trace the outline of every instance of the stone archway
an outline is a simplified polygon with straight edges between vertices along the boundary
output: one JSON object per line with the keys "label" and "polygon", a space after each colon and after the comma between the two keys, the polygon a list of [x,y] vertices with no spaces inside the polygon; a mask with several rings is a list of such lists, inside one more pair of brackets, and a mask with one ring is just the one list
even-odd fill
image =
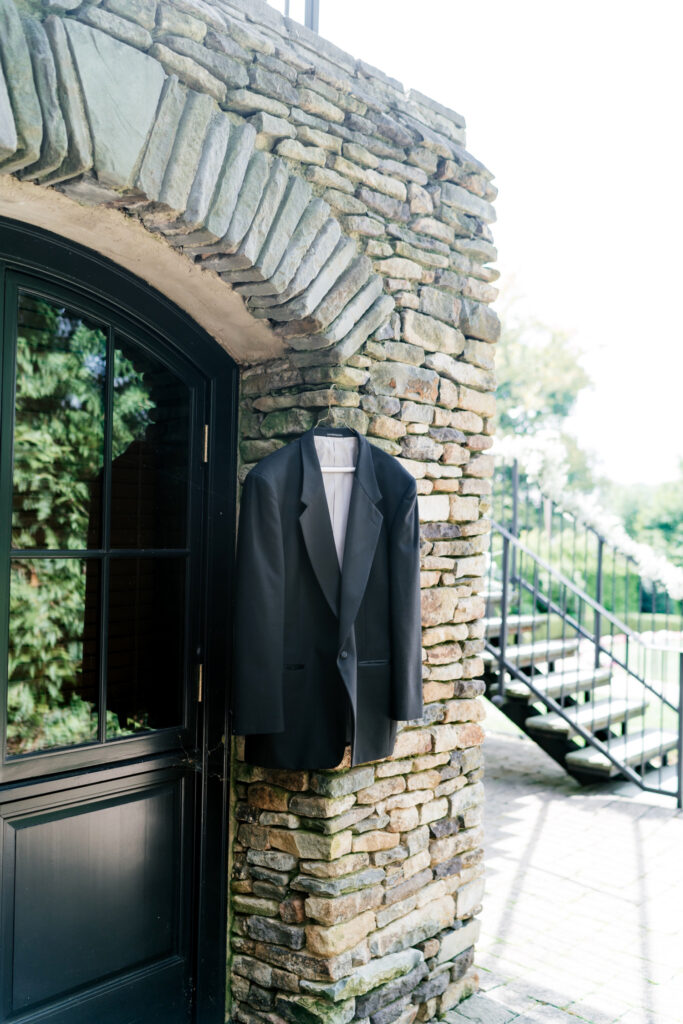
{"label": "stone archway", "polygon": [[253,316],[276,325],[286,348],[310,350],[329,349],[330,361],[342,362],[391,316],[395,302],[383,293],[382,280],[333,216],[328,204],[281,158],[256,148],[257,129],[243,118],[220,109],[216,96],[190,88],[154,58],[90,25],[52,15],[43,22],[21,17],[9,0],[0,9],[6,90],[0,93],[3,134],[0,138],[0,171],[43,186],[53,186],[80,203],[137,211],[143,224],[182,251],[186,259],[216,273],[244,297]]}
{"label": "stone archway", "polygon": [[296,1023],[371,1018],[375,1024],[438,1018],[479,984],[473,962],[483,888],[481,811],[484,615],[495,402],[494,352],[500,324],[488,305],[494,300],[492,176],[465,148],[465,124],[460,114],[404,86],[281,16],[262,0],[49,0],[0,0],[0,213],[49,228],[108,254],[185,308],[241,365],[240,472],[308,427],[330,403],[334,422],[354,425],[417,477],[423,549],[424,718],[402,726],[392,759],[338,773],[272,773],[237,762],[232,845],[232,1013],[243,1024],[268,1024],[274,1014]]}

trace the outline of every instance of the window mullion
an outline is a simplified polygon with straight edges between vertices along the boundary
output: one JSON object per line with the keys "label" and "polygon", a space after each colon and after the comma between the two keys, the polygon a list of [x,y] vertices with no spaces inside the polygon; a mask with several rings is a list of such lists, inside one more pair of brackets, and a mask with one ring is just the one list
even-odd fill
{"label": "window mullion", "polygon": [[101,743],[106,742],[107,730],[106,712],[107,702],[107,670],[109,615],[111,529],[111,488],[113,433],[113,415],[114,349],[114,331],[111,323],[108,327],[107,338],[104,423],[104,447],[103,456],[101,546],[102,552],[100,619],[99,682],[99,718],[98,738]]}

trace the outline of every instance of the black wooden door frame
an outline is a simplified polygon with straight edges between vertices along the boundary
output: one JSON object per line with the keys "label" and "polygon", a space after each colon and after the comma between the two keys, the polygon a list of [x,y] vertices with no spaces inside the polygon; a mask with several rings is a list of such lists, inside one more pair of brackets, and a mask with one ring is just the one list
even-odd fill
{"label": "black wooden door frame", "polygon": [[[178,306],[140,279],[99,254],[49,231],[5,218],[0,218],[0,262],[16,271],[38,277],[87,296],[116,315],[117,310],[189,359],[208,380],[208,450],[204,560],[201,584],[205,608],[202,695],[195,766],[197,782],[197,825],[195,837],[198,869],[195,886],[196,965],[195,1024],[223,1024],[225,1013],[226,971],[227,875],[229,784],[229,734],[228,709],[232,575],[234,553],[239,373],[232,358]],[[134,764],[130,758],[93,771],[93,783],[111,779]],[[55,776],[29,783],[32,796],[55,787]],[[68,768],[63,783],[69,788]],[[160,751],[159,768],[166,760]]]}

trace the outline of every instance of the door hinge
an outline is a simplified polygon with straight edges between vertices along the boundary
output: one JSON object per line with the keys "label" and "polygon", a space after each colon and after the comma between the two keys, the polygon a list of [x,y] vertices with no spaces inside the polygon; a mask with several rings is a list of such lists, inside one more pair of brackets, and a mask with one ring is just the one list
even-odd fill
{"label": "door hinge", "polygon": [[208,462],[209,431],[209,425],[205,423],[204,427],[203,450],[203,464]]}
{"label": "door hinge", "polygon": [[198,677],[197,698],[197,702],[202,704],[203,698],[203,663],[198,664]]}

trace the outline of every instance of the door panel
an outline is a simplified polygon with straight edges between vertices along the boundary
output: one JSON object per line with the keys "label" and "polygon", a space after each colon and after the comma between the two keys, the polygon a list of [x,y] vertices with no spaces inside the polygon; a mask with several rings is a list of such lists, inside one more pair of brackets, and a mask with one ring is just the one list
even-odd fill
{"label": "door panel", "polygon": [[[235,528],[224,501],[233,494],[209,475],[204,427],[217,394],[234,395],[233,363],[206,345],[194,327],[128,280],[136,309],[126,307],[117,273],[108,274],[83,251],[62,250],[47,237],[43,244],[53,263],[39,271],[30,264],[37,247],[18,235],[3,248],[4,226],[0,220],[0,339],[2,343],[0,415],[0,1024],[219,1024],[224,996],[224,925],[225,819],[225,722],[219,719],[211,728],[204,712],[213,687],[211,665],[226,665],[225,653],[206,651],[206,614],[212,550],[226,550],[218,525]],[[198,703],[199,663],[208,666],[208,688]],[[226,608],[225,571],[212,611]],[[212,953],[197,947],[201,935],[211,935]],[[217,808],[214,826],[202,816],[208,807]],[[214,909],[207,906],[205,894],[218,894]],[[202,770],[213,763],[212,783]],[[175,336],[195,357],[181,352]],[[155,312],[164,330],[154,328]]]}
{"label": "door panel", "polygon": [[185,1012],[190,998],[188,900],[189,887],[184,884],[190,847],[183,835],[183,804],[188,802],[183,777],[169,778],[137,777],[135,791],[121,793],[121,782],[98,788],[98,792],[70,790],[67,803],[59,793],[39,806],[20,800],[3,813],[2,934],[13,937],[14,956],[3,958],[5,1009],[9,1019],[23,1019],[50,1003],[57,1006],[69,997],[83,1000],[104,982],[124,984],[132,972],[172,971],[179,984],[177,996],[184,992]]}

